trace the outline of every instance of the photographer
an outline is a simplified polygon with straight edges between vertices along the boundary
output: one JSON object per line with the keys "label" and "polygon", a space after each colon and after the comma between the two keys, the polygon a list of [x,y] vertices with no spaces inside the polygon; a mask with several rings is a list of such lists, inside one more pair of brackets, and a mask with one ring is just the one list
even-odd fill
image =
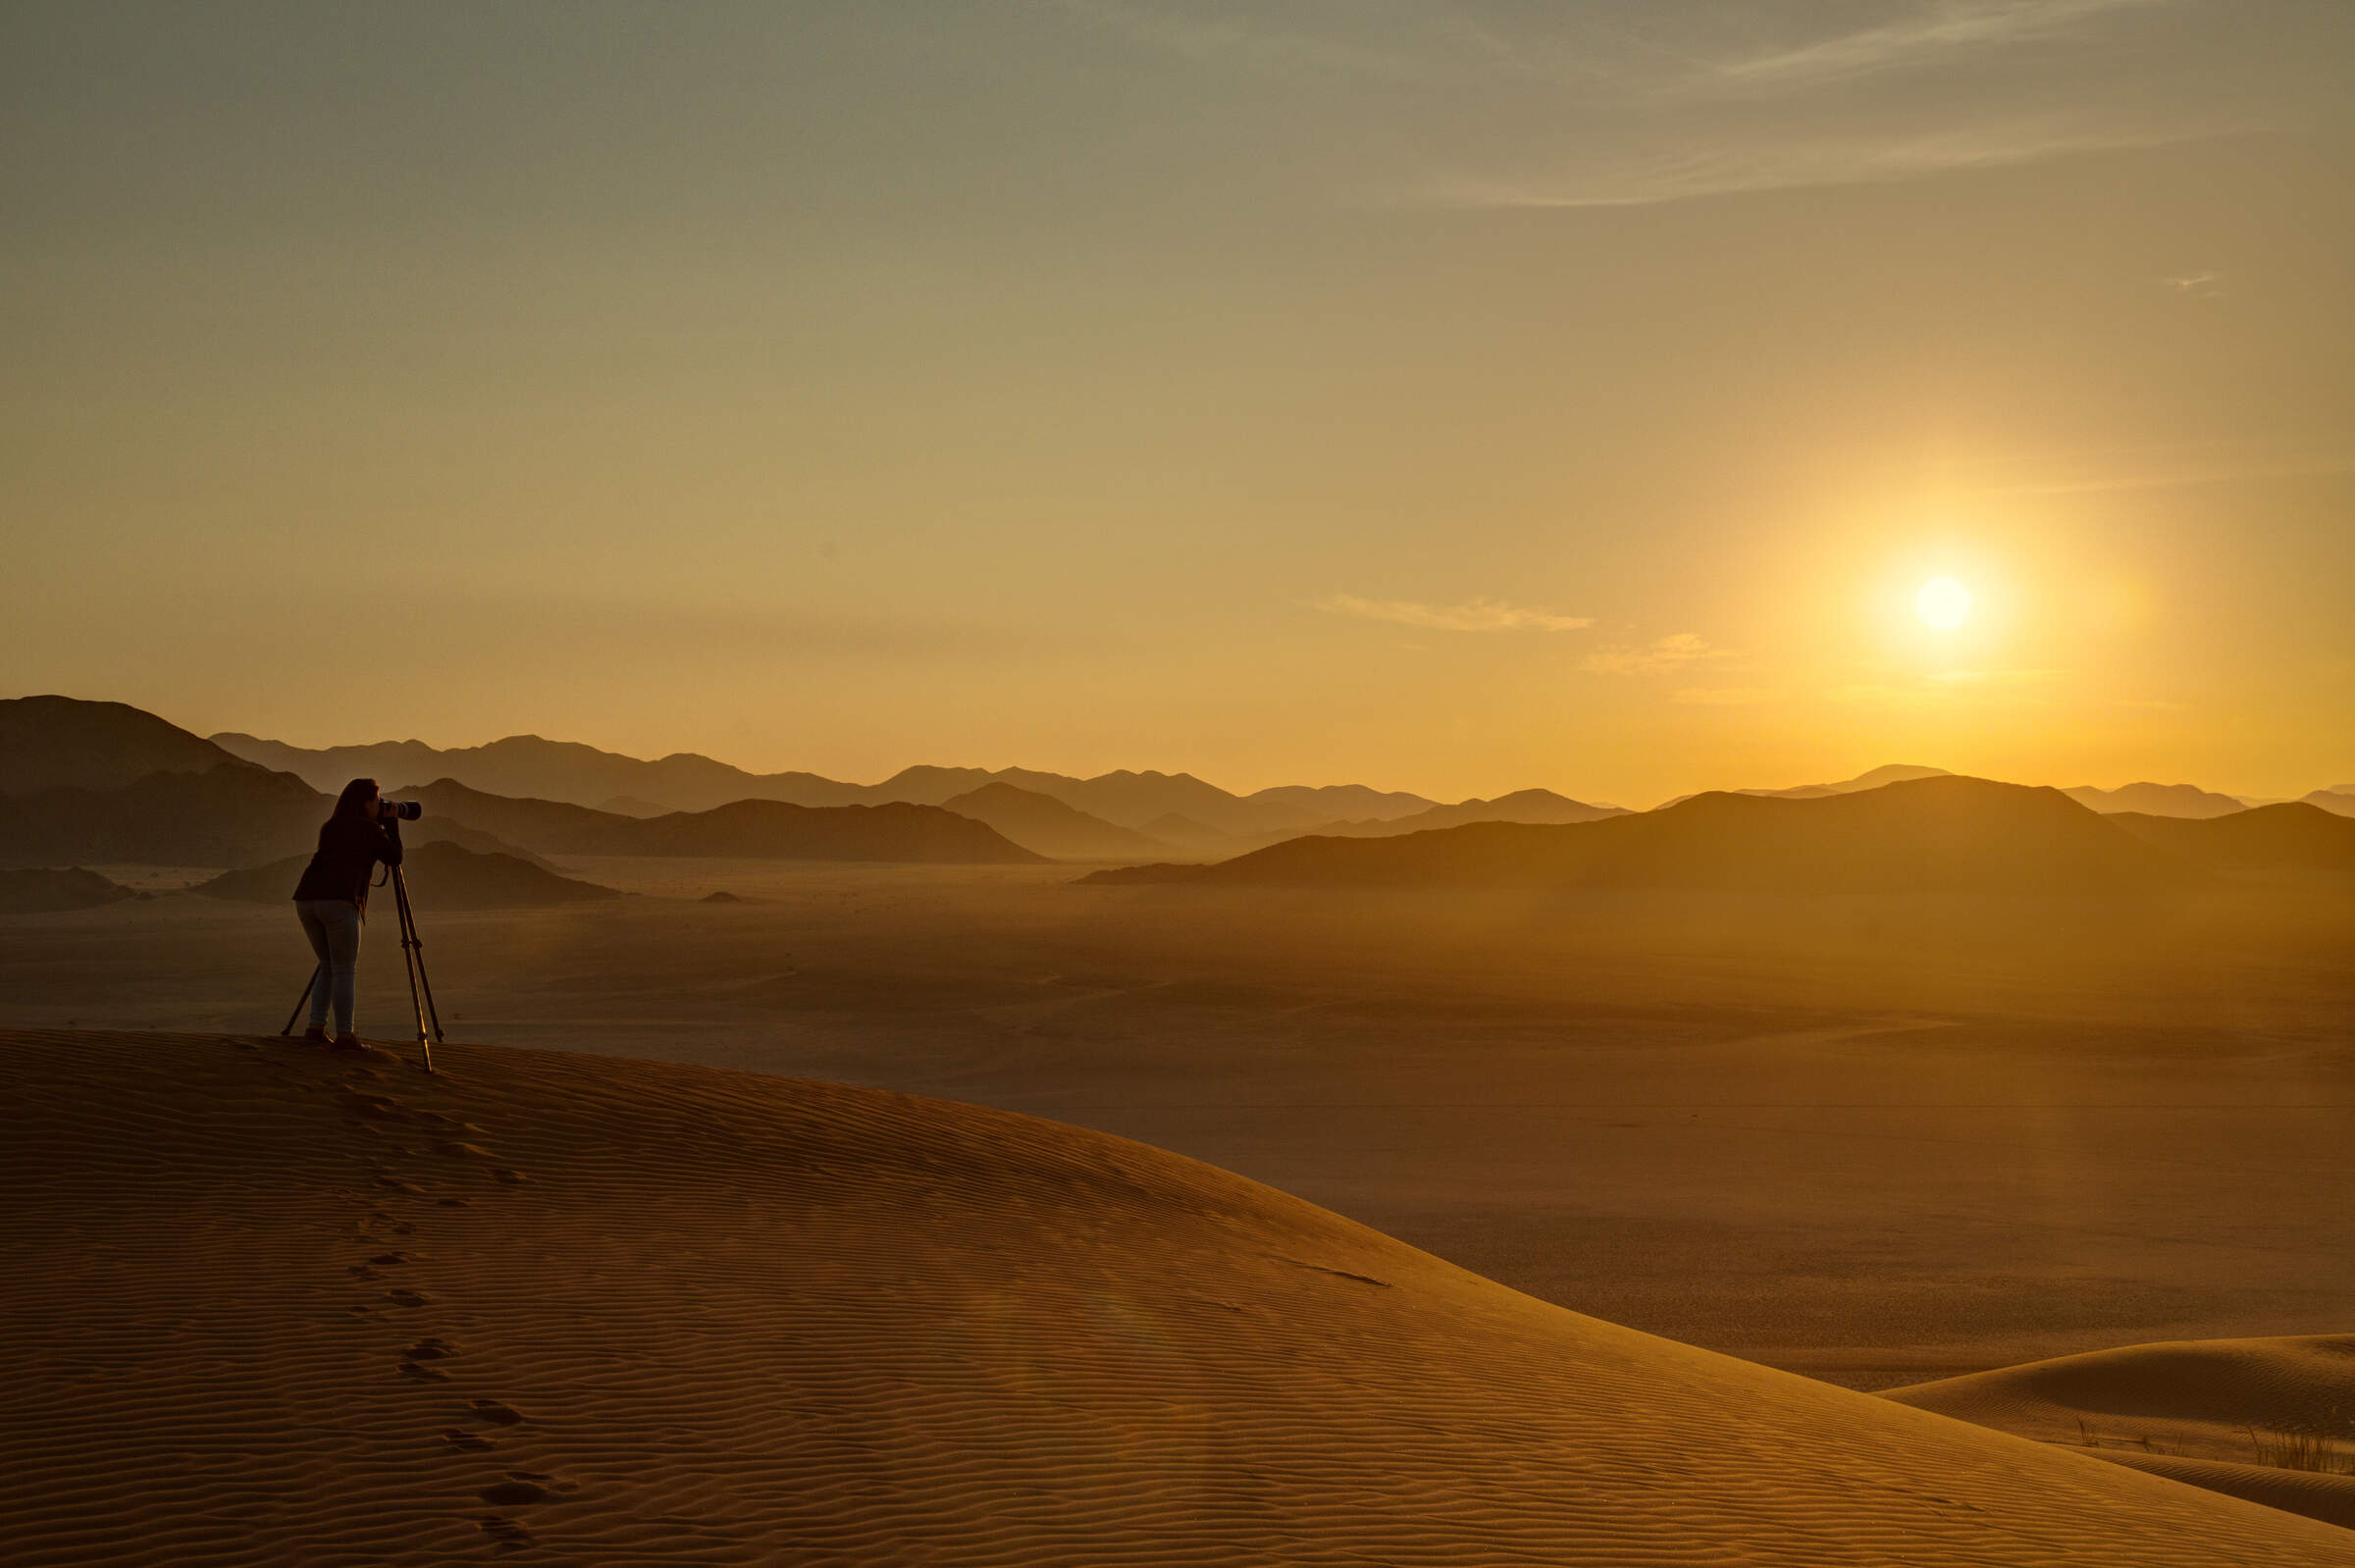
{"label": "photographer", "polygon": [[332,815],[321,827],[317,849],[292,895],[303,927],[320,965],[310,995],[310,1022],[304,1037],[308,1042],[327,1043],[326,1022],[331,996],[338,1029],[333,1045],[344,1051],[364,1048],[352,1031],[358,956],[367,896],[377,864],[399,866],[403,853],[396,822],[403,813],[398,806],[383,802],[375,779],[352,779],[341,791]]}

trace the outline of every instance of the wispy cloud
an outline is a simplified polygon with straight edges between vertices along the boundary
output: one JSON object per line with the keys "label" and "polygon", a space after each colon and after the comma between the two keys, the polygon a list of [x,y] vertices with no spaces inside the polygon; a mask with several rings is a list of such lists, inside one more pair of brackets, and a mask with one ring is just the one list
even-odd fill
{"label": "wispy cloud", "polygon": [[1698,85],[1790,88],[1808,87],[1862,76],[1943,62],[1962,52],[2052,38],[2107,13],[2149,9],[2165,0],[1941,0],[1913,14],[1794,46],[1761,52],[1721,62],[1695,78]]}
{"label": "wispy cloud", "polygon": [[1354,595],[1335,593],[1314,601],[1314,607],[1327,612],[1436,630],[1467,632],[1497,632],[1527,630],[1571,631],[1593,626],[1593,617],[1569,616],[1485,598],[1453,605],[1439,605],[1410,601],[1367,600]]}
{"label": "wispy cloud", "polygon": [[1607,647],[1589,654],[1583,662],[1584,669],[1599,673],[1656,673],[1678,668],[1696,661],[1723,656],[1727,651],[1713,648],[1697,634],[1681,633],[1661,638],[1648,645]]}
{"label": "wispy cloud", "polygon": [[2014,167],[2066,156],[2154,148],[2236,133],[2244,127],[2224,124],[2136,126],[2093,123],[2072,112],[1968,124],[1910,134],[1771,135],[1745,142],[1731,138],[1704,148],[1644,155],[1588,167],[1554,178],[1463,177],[1427,183],[1417,194],[1433,204],[1477,209],[1575,209],[1650,206],[1751,192],[1890,183],[1945,174]]}

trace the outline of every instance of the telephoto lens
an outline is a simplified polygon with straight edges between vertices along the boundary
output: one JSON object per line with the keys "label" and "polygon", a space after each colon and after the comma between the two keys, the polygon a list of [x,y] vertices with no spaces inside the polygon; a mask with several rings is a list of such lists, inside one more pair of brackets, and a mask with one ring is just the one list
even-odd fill
{"label": "telephoto lens", "polygon": [[422,816],[422,807],[420,803],[385,801],[380,803],[380,818],[384,820],[415,820]]}

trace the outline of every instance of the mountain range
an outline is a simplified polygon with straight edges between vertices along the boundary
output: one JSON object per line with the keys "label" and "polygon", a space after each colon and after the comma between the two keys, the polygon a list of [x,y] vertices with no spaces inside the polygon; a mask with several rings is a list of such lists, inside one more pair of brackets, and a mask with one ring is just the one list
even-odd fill
{"label": "mountain range", "polygon": [[801,771],[758,774],[692,753],[647,760],[529,735],[509,737],[480,747],[438,750],[416,740],[309,750],[232,731],[212,737],[217,746],[250,762],[295,774],[320,789],[335,790],[352,776],[373,776],[389,791],[449,778],[488,793],[602,808],[627,814],[651,814],[649,808],[698,811],[751,798],[812,807],[908,803],[937,807],[997,782],[1050,798],[1114,825],[1135,830],[1174,812],[1226,836],[1304,829],[1346,817],[1385,819],[1427,810],[1437,804],[1419,796],[1356,786],[1279,786],[1241,797],[1185,773],[1121,770],[1087,778],[1022,768],[910,766],[878,784],[859,785]]}
{"label": "mountain range", "polygon": [[1301,837],[1217,864],[1160,864],[1100,871],[1082,880],[1103,885],[1156,883],[1407,888],[1668,889],[1782,893],[1976,892],[2109,896],[2202,885],[2226,877],[2355,879],[2355,823],[2294,803],[2207,819],[2100,814],[2059,791],[1941,774],[1859,790],[1811,795],[1710,792],[1648,812],[1553,826],[1487,822],[1382,840]]}
{"label": "mountain range", "polygon": [[[128,705],[38,696],[0,704],[0,866],[42,867],[127,862],[248,867],[309,852],[333,800],[297,775],[261,766]],[[411,846],[445,843],[539,864],[539,843],[574,854],[685,855],[994,863],[1039,860],[979,821],[930,806],[803,808],[745,800],[711,810],[643,819],[557,803],[507,799],[449,783],[438,808],[403,832]],[[540,843],[508,837],[486,823],[515,825]],[[446,810],[454,792],[465,795],[465,810]]]}
{"label": "mountain range", "polygon": [[[206,740],[127,705],[39,697],[0,702],[0,865],[117,862],[247,865],[298,853],[311,845],[328,790],[363,773],[436,804],[409,837],[537,862],[546,854],[636,854],[979,862],[1229,860],[1301,838],[1376,841],[1486,823],[1582,826],[1682,809],[1693,796],[1644,814],[1581,802],[1540,788],[1453,804],[1359,785],[1279,786],[1239,796],[1189,774],[1122,770],[1086,778],[1020,768],[912,766],[875,785],[850,784],[806,772],[756,774],[690,753],[650,761],[529,735],[445,752],[412,741],[310,751],[229,731]],[[2085,785],[2055,793],[2101,814],[2201,821],[2244,814],[2249,803],[2188,784],[2136,783],[2110,790]],[[1891,764],[1837,782],[1718,793],[1746,799],[1821,801],[1956,775],[1920,764]],[[2324,790],[2304,798],[2308,808],[2355,818],[2355,791]]]}
{"label": "mountain range", "polygon": [[632,817],[561,802],[497,796],[445,779],[398,793],[426,808],[426,821],[444,817],[481,825],[503,840],[546,855],[703,857],[958,863],[1035,863],[1047,859],[1010,842],[985,823],[934,807],[903,802],[814,809],[772,800],[742,800],[699,812],[673,812],[651,818]]}

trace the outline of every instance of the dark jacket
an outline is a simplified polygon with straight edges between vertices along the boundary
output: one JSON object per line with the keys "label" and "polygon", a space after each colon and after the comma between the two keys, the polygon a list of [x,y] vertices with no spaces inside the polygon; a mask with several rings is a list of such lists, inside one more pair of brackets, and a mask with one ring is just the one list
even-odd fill
{"label": "dark jacket", "polygon": [[291,896],[295,901],[319,899],[347,901],[363,911],[376,864],[395,866],[402,862],[402,845],[396,831],[366,817],[333,816],[320,829],[318,848]]}

